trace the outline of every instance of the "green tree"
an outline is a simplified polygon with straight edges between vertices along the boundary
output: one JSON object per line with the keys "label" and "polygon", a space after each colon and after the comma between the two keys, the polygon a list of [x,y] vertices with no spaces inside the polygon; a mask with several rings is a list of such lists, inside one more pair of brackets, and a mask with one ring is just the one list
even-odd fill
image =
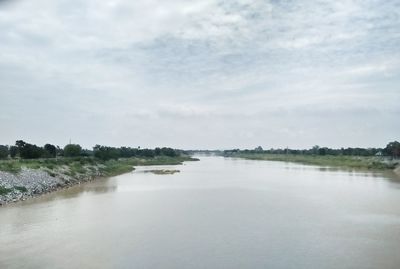
{"label": "green tree", "polygon": [[319,154],[319,148],[321,148],[317,145],[316,145],[314,146],[313,146],[311,150],[312,154],[317,155]]}
{"label": "green tree", "polygon": [[393,157],[396,158],[400,157],[400,142],[396,141],[392,142],[391,142],[385,147],[384,152],[385,154]]}
{"label": "green tree", "polygon": [[46,144],[44,147],[44,149],[46,152],[47,157],[55,158],[56,156],[56,146],[50,144]]}
{"label": "green tree", "polygon": [[96,145],[93,149],[94,155],[95,157],[103,160],[118,159],[121,155],[120,150],[116,148],[112,147],[103,146],[99,145]]}
{"label": "green tree", "polygon": [[25,142],[21,140],[17,140],[19,141],[16,141],[16,146],[18,147],[18,151],[21,158],[26,159],[34,159],[44,157],[45,153],[44,149],[33,144],[30,144]]}
{"label": "green tree", "polygon": [[8,147],[3,145],[0,145],[0,159],[4,159],[8,157],[9,153]]}
{"label": "green tree", "polygon": [[10,156],[11,158],[15,158],[18,153],[18,147],[16,146],[10,146],[9,149]]}
{"label": "green tree", "polygon": [[64,156],[67,157],[75,157],[80,156],[82,149],[80,145],[76,144],[69,144],[64,147]]}

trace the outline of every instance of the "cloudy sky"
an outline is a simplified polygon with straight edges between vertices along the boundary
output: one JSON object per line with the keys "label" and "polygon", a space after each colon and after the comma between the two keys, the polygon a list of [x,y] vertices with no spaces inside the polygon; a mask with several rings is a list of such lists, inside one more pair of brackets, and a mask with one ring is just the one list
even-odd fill
{"label": "cloudy sky", "polygon": [[336,147],[347,146],[381,146],[400,137],[400,2],[396,0],[354,0],[336,1],[290,0],[286,1],[231,0],[227,1],[201,0],[186,1],[182,0],[103,0],[0,0],[0,144],[13,144],[17,138],[41,145],[47,142],[64,145],[70,140],[90,148],[95,144],[140,146],[144,147],[167,146],[190,149],[201,148],[252,148],[256,146],[306,148],[316,145]]}

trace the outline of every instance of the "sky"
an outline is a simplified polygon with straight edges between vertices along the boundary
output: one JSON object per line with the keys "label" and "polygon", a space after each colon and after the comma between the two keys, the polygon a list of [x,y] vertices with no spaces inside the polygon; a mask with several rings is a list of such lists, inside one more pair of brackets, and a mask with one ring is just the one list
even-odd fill
{"label": "sky", "polygon": [[248,0],[217,1],[213,0],[137,0],[133,1],[123,0],[0,0],[0,144],[13,144],[18,138],[41,146],[48,142],[62,146],[71,141],[90,148],[96,144],[115,146],[151,147],[164,146],[186,149],[220,149],[265,147],[309,148],[315,145],[334,147],[384,147],[389,141],[400,140],[400,2],[396,0],[345,0],[341,1],[307,0],[270,1]]}

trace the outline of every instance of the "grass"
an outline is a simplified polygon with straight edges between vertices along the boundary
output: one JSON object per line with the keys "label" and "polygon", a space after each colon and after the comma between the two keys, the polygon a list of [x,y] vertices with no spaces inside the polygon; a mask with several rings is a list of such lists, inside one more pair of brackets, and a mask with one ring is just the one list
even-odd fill
{"label": "grass", "polygon": [[345,167],[349,168],[368,169],[382,170],[389,169],[394,169],[398,163],[393,162],[389,162],[379,157],[346,156],[335,156],[327,155],[325,156],[313,155],[273,154],[256,153],[250,154],[241,153],[237,153],[231,156],[235,157],[253,160],[261,160],[278,161],[291,162],[314,165],[325,166]]}
{"label": "grass", "polygon": [[110,160],[103,162],[99,169],[101,173],[105,176],[113,176],[121,174],[130,172],[134,170],[134,168],[129,159],[123,159],[119,160]]}
{"label": "grass", "polygon": [[11,189],[0,186],[0,195],[4,195],[7,194],[13,190]]}
{"label": "grass", "polygon": [[21,169],[21,166],[18,161],[11,160],[13,161],[0,161],[0,171],[2,171],[9,172],[14,174],[18,173]]}
{"label": "grass", "polygon": [[28,191],[26,187],[22,186],[14,186],[14,190],[15,189],[21,192],[27,192]]}
{"label": "grass", "polygon": [[190,161],[199,160],[186,156],[169,157],[167,156],[159,156],[152,158],[130,158],[104,161],[89,157],[65,158],[50,159],[18,160],[20,159],[12,160],[4,160],[0,161],[0,171],[10,172],[16,174],[20,172],[23,167],[31,169],[41,169],[47,172],[53,177],[60,172],[74,178],[81,176],[90,176],[97,175],[97,172],[104,176],[113,176],[129,172],[134,170],[134,166],[157,165],[173,165],[182,164],[183,161]]}
{"label": "grass", "polygon": [[167,156],[156,156],[158,157],[150,158],[130,158],[131,164],[137,166],[141,166],[162,165],[177,165],[181,164],[185,161],[197,161],[198,159],[193,158],[186,156],[171,157]]}

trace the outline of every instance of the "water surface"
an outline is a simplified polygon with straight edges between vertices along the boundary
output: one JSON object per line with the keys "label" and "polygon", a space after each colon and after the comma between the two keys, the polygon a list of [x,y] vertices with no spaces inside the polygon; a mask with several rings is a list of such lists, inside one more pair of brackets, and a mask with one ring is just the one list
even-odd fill
{"label": "water surface", "polygon": [[397,179],[381,173],[347,171],[286,163],[203,157],[200,162],[188,162],[181,166],[163,166],[159,168],[178,169],[182,172],[172,175],[157,175],[143,172],[154,167],[140,167],[134,172],[112,178],[100,180],[19,203],[0,208],[0,268],[205,268],[369,268],[400,268],[400,185]]}

